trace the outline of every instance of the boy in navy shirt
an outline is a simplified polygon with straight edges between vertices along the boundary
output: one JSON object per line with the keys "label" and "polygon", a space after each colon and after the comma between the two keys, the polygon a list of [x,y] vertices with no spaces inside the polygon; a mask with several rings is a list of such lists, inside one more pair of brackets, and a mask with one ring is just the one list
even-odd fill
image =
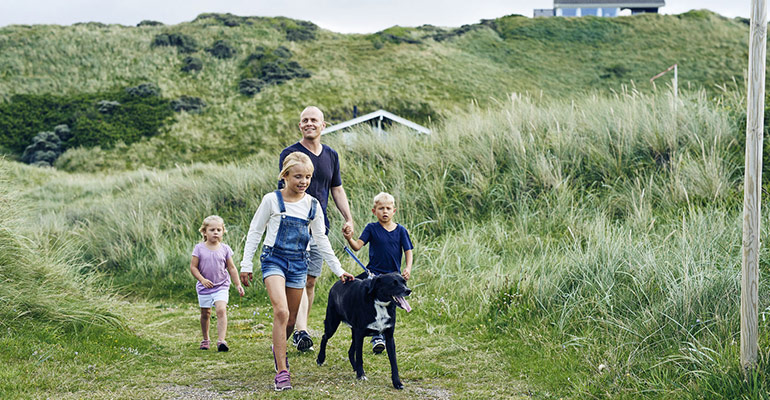
{"label": "boy in navy shirt", "polygon": [[[406,280],[410,280],[413,257],[412,251],[413,247],[407,229],[391,220],[396,211],[394,196],[381,191],[374,199],[374,206],[372,211],[378,219],[378,223],[368,223],[357,241],[353,239],[353,228],[343,228],[343,235],[352,249],[356,251],[360,250],[365,244],[369,243],[369,261],[367,268],[375,275],[397,272],[401,274]],[[372,338],[373,352],[378,355],[385,349],[384,337],[379,333]],[[405,257],[405,267],[401,269],[402,250]]]}

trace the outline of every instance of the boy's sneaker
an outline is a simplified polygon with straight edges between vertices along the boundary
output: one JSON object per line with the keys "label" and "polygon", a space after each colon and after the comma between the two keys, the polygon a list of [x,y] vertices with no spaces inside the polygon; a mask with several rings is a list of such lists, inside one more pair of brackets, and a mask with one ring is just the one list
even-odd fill
{"label": "boy's sneaker", "polygon": [[292,338],[292,343],[298,350],[302,352],[310,350],[313,346],[313,342],[310,336],[307,331],[301,330],[303,331],[295,331]]}
{"label": "boy's sneaker", "polygon": [[275,391],[280,391],[292,389],[290,378],[290,374],[287,370],[283,370],[279,372],[275,375],[274,383]]}
{"label": "boy's sneaker", "polygon": [[385,349],[385,344],[384,339],[380,336],[375,336],[372,341],[373,345],[372,349],[374,354],[381,354]]}
{"label": "boy's sneaker", "polygon": [[219,352],[225,352],[229,351],[229,347],[227,345],[226,341],[218,341],[217,344],[217,348]]}
{"label": "boy's sneaker", "polygon": [[[271,350],[273,355],[274,361],[274,368],[276,373],[278,372],[277,361],[275,354],[273,345],[271,343]],[[286,357],[286,366],[287,372],[289,369],[288,354]]]}
{"label": "boy's sneaker", "polygon": [[202,340],[199,348],[201,350],[209,350],[210,346],[210,340]]}

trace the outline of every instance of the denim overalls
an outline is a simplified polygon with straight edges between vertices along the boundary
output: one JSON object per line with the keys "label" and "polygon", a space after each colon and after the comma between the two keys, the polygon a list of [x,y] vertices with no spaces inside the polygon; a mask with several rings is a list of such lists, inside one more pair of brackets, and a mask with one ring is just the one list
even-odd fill
{"label": "denim overalls", "polygon": [[301,289],[305,287],[307,272],[307,266],[308,256],[307,247],[311,237],[309,228],[309,224],[315,218],[317,200],[312,198],[310,211],[306,219],[286,215],[285,204],[280,190],[275,190],[281,215],[281,219],[273,246],[264,246],[260,257],[263,280],[267,277],[273,275],[280,275],[285,278],[287,287]]}

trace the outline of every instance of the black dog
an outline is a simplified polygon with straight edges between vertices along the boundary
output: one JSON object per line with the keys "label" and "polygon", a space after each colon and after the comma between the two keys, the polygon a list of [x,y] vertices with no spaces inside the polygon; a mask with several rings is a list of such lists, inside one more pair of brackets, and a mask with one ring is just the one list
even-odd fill
{"label": "black dog", "polygon": [[[330,290],[324,324],[325,329],[317,359],[319,367],[325,362],[327,341],[334,335],[341,321],[352,327],[352,341],[348,354],[351,365],[355,371],[359,380],[367,380],[363,369],[362,350],[364,338],[379,333],[383,334],[390,363],[392,383],[396,389],[402,389],[403,385],[400,380],[397,366],[394,337],[396,318],[396,304],[408,312],[412,310],[404,297],[409,296],[411,291],[406,285],[405,279],[397,273],[389,273],[367,279],[358,279],[348,283],[336,282]],[[366,273],[358,277],[366,278]]]}

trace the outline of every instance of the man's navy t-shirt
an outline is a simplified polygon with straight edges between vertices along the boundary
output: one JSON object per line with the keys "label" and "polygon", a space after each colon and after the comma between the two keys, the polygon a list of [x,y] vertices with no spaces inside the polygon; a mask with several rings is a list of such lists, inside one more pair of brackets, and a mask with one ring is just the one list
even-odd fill
{"label": "man's navy t-shirt", "polygon": [[[342,182],[340,174],[339,157],[337,152],[327,145],[322,145],[322,152],[317,156],[298,142],[282,150],[280,155],[279,164],[279,172],[282,168],[285,157],[293,152],[298,151],[308,155],[314,165],[314,170],[311,182],[306,192],[318,200],[322,208],[328,234],[329,220],[327,216],[327,207],[330,188],[333,187],[341,186]],[[284,185],[281,181],[279,188]]]}
{"label": "man's navy t-shirt", "polygon": [[398,224],[394,230],[389,232],[378,222],[367,224],[359,238],[364,244],[369,243],[369,258],[368,269],[376,275],[401,271],[401,263],[402,251],[411,250],[413,247],[407,231],[404,227]]}

